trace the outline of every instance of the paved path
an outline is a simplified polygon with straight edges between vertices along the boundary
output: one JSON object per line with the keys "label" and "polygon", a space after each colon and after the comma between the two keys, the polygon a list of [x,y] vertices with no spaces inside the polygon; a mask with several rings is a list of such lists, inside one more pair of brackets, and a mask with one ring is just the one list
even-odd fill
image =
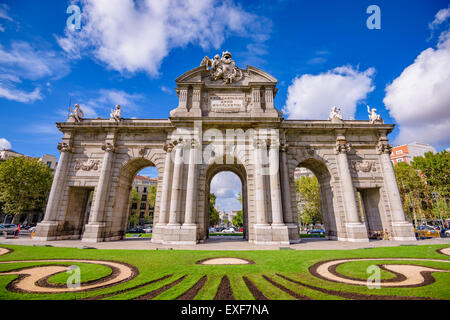
{"label": "paved path", "polygon": [[128,239],[119,241],[115,241],[94,243],[85,243],[78,240],[44,241],[38,241],[26,238],[12,239],[8,239],[0,238],[0,244],[30,245],[43,246],[47,245],[57,247],[74,247],[78,248],[89,247],[100,249],[119,249],[142,250],[170,249],[177,250],[228,250],[232,251],[243,250],[279,250],[280,248],[289,248],[297,250],[347,250],[364,248],[385,247],[408,245],[450,244],[450,238],[434,238],[425,240],[413,241],[395,241],[375,240],[368,243],[358,243],[339,241],[332,241],[321,239],[302,239],[302,243],[292,244],[288,246],[270,245],[257,245],[249,243],[242,239],[236,239],[233,237],[221,238],[219,239],[209,239],[203,243],[195,245],[164,245],[151,243],[150,238],[134,239]]}

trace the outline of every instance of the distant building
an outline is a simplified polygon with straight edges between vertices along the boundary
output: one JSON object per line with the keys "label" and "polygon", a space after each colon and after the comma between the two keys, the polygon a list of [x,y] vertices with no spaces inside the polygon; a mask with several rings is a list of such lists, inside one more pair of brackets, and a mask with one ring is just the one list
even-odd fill
{"label": "distant building", "polygon": [[299,179],[303,176],[313,177],[312,176],[314,175],[313,172],[303,167],[297,167],[294,172],[294,179]]}
{"label": "distant building", "polygon": [[131,202],[130,210],[137,210],[139,216],[139,220],[138,224],[143,225],[141,224],[146,224],[145,218],[151,214],[152,216],[155,209],[148,204],[149,188],[153,186],[157,185],[157,178],[152,178],[145,176],[137,175],[133,181],[132,188],[138,192],[139,196],[139,202]]}
{"label": "distant building", "polygon": [[53,171],[55,171],[57,165],[57,161],[56,156],[52,155],[44,154],[39,160],[45,164]]}
{"label": "distant building", "polygon": [[[237,210],[233,210],[229,212],[221,211],[223,212],[219,212],[220,222],[220,224],[225,225],[232,225],[232,221],[233,219],[236,215],[237,214]],[[227,224],[225,223],[226,219],[229,223]]]}
{"label": "distant building", "polygon": [[391,155],[391,160],[394,165],[400,162],[404,162],[409,163],[413,160],[414,157],[423,156],[426,152],[430,152],[436,153],[436,149],[430,145],[424,143],[414,142],[409,144],[401,145],[393,147]]}
{"label": "distant building", "polygon": [[12,150],[0,150],[0,162],[2,162],[10,159],[16,157],[20,157],[24,156],[23,154],[16,152]]}

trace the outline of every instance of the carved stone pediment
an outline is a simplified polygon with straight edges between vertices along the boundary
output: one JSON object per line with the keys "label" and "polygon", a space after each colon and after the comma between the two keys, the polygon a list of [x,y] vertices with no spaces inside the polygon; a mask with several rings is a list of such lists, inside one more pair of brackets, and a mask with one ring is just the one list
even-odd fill
{"label": "carved stone pediment", "polygon": [[175,80],[177,85],[176,91],[179,98],[178,108],[172,110],[170,114],[172,118],[181,117],[261,117],[281,118],[281,113],[274,108],[274,100],[277,90],[277,79],[257,68],[248,65],[246,69],[241,69],[229,56],[229,52],[224,52],[221,58],[216,56],[212,59],[205,57],[201,65],[183,74]]}

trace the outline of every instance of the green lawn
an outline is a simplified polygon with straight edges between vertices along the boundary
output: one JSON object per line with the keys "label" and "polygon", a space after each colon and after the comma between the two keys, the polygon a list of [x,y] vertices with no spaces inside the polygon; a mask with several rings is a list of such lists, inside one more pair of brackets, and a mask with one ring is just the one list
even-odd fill
{"label": "green lawn", "polygon": [[[449,256],[437,253],[437,249],[446,247],[447,245],[406,246],[351,250],[326,250],[308,251],[286,250],[260,251],[148,250],[107,250],[49,247],[41,247],[6,245],[0,244],[0,247],[13,249],[13,252],[0,256],[0,262],[5,261],[67,259],[86,259],[124,262],[138,268],[139,274],[133,279],[109,287],[86,291],[49,294],[12,292],[6,288],[19,275],[0,275],[0,299],[80,299],[92,297],[107,299],[130,299],[159,290],[153,299],[175,299],[195,285],[203,276],[207,276],[205,284],[196,294],[194,299],[214,299],[223,276],[229,278],[234,297],[239,300],[255,298],[246,284],[243,277],[251,281],[257,289],[270,299],[295,299],[292,293],[315,299],[346,299],[335,292],[342,292],[371,295],[417,297],[439,299],[450,299],[450,273],[437,272],[432,274],[436,281],[428,285],[409,288],[384,288],[371,290],[365,286],[358,286],[332,282],[313,276],[309,271],[309,267],[320,261],[348,258],[387,258],[382,262],[355,261],[344,263],[335,269],[342,275],[365,280],[369,276],[366,272],[368,265],[386,263],[406,263],[450,270],[450,263],[422,261],[418,262],[413,258],[450,260]],[[76,262],[69,262],[80,267],[82,281],[90,281],[111,275],[111,269],[107,266]],[[214,257],[238,257],[252,260],[255,264],[226,266],[198,265],[197,261]],[[32,263],[26,262],[0,263],[0,272],[38,265],[69,265],[66,263],[49,261]],[[63,272],[49,277],[48,282],[52,284],[64,284],[69,274]],[[393,262],[388,259],[397,257],[412,258],[407,262]],[[382,279],[394,278],[394,274],[387,271],[381,271]],[[301,282],[306,285],[299,285],[283,277]],[[269,280],[275,281],[278,285],[274,285]]]}

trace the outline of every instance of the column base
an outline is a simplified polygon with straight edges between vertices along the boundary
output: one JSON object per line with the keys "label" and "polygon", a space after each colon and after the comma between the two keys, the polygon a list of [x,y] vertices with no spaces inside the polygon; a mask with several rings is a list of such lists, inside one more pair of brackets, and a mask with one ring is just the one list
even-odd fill
{"label": "column base", "polygon": [[288,234],[289,240],[291,244],[300,243],[301,241],[301,239],[299,235],[299,230],[297,225],[293,223],[286,223],[287,228],[288,230]]}
{"label": "column base", "polygon": [[59,221],[43,221],[39,223],[38,223],[36,227],[36,231],[33,240],[42,241],[48,241],[57,240],[57,230],[59,225]]}
{"label": "column base", "polygon": [[347,235],[346,241],[353,242],[369,242],[366,226],[362,223],[345,223],[346,227]]}
{"label": "column base", "polygon": [[196,224],[173,225],[167,224],[169,225],[163,225],[155,226],[152,236],[152,242],[162,244],[173,244],[178,245],[183,244],[194,245],[198,243],[197,236],[197,228],[198,228]]}
{"label": "column base", "polygon": [[261,224],[254,225],[255,237],[252,242],[255,244],[260,244],[265,245],[263,244],[276,245],[288,245],[290,244],[288,231],[288,227],[284,224],[277,225]]}
{"label": "column base", "polygon": [[393,235],[392,239],[396,241],[416,241],[415,233],[414,228],[412,224],[406,221],[402,222],[393,222],[392,225],[392,229]]}
{"label": "column base", "polygon": [[85,226],[85,230],[81,241],[84,242],[103,242],[104,240],[103,236],[105,228],[106,223],[93,223],[91,224],[86,224]]}

